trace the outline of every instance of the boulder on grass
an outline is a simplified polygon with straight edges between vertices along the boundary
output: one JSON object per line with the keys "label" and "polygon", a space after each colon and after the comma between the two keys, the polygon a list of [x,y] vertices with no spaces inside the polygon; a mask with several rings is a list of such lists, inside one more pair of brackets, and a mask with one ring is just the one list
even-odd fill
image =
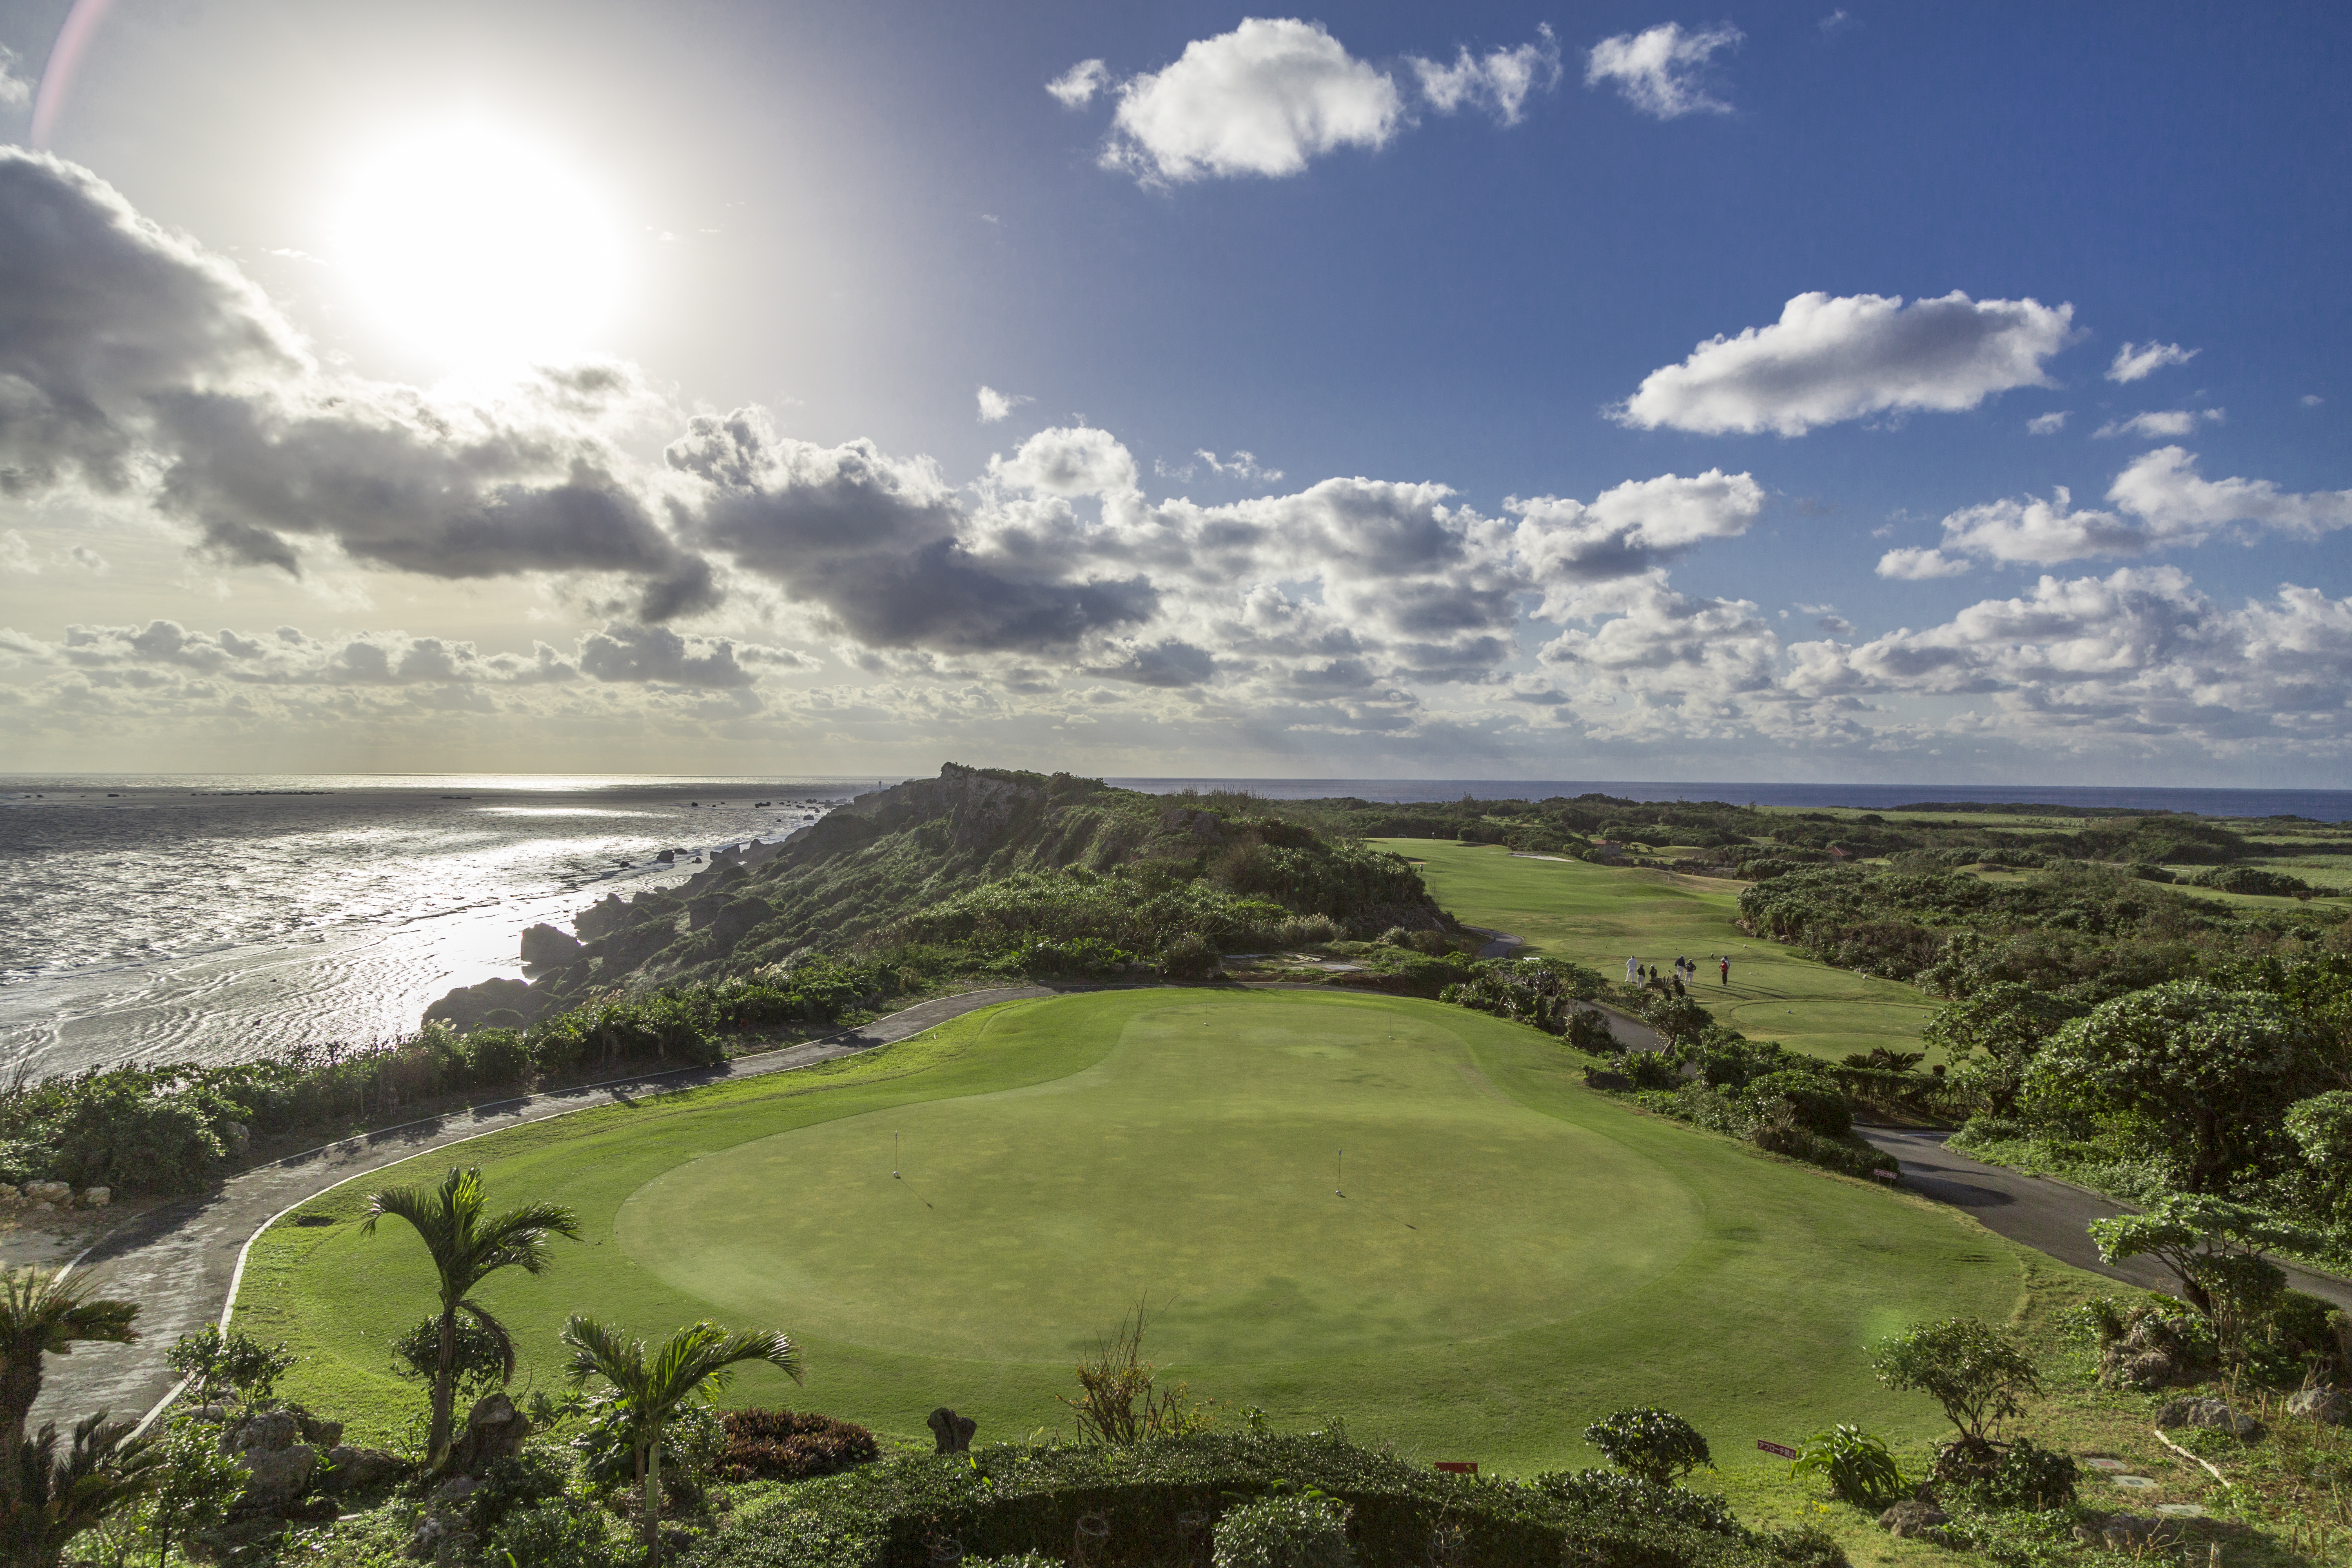
{"label": "boulder on grass", "polygon": [[942,1454],[968,1452],[972,1436],[976,1431],[976,1422],[971,1418],[961,1416],[949,1407],[938,1407],[929,1417],[927,1423],[935,1435],[936,1452]]}
{"label": "boulder on grass", "polygon": [[531,1427],[504,1393],[493,1393],[475,1405],[453,1444],[447,1473],[452,1476],[479,1476],[499,1459],[511,1458],[520,1451]]}
{"label": "boulder on grass", "polygon": [[1948,1515],[1932,1503],[1915,1498],[1903,1500],[1886,1510],[1879,1518],[1880,1525],[1898,1539],[1919,1535],[1948,1521]]}
{"label": "boulder on grass", "polygon": [[2260,1429],[2260,1423],[2219,1398],[2186,1398],[2170,1401],[2157,1413],[2156,1425],[2166,1429],[2190,1427],[2223,1432],[2242,1439],[2253,1436]]}
{"label": "boulder on grass", "polygon": [[362,1491],[403,1475],[408,1468],[407,1462],[386,1450],[350,1446],[335,1446],[326,1455],[331,1468],[327,1484],[341,1492]]}
{"label": "boulder on grass", "polygon": [[2325,1425],[2336,1426],[2352,1425],[2352,1396],[2338,1389],[2323,1385],[2302,1390],[2290,1396],[2287,1402],[2287,1409],[2293,1415]]}

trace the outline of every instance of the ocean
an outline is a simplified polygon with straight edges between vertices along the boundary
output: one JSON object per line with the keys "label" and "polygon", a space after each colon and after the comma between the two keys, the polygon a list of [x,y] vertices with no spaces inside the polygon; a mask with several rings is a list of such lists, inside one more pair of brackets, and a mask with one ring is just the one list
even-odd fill
{"label": "ocean", "polygon": [[[690,856],[728,844],[780,837],[887,780],[811,777],[191,775],[33,776],[0,774],[0,1069],[41,1077],[129,1060],[237,1060],[316,1041],[377,1042],[415,1028],[425,1006],[452,987],[519,973],[518,939],[534,922],[562,924],[608,890],[671,885],[695,870]],[[1271,799],[1346,795],[1393,803],[1477,797],[1538,799],[1598,791],[1621,797],[1881,809],[1918,801],[2001,802],[2352,820],[2352,792],[1864,784],[1659,784],[1567,781],[1228,780],[1114,779],[1152,792],[1231,787]],[[665,865],[661,850],[689,852]]]}
{"label": "ocean", "polygon": [[[561,924],[610,889],[673,884],[698,868],[689,857],[726,844],[780,837],[884,781],[824,778],[0,775],[0,1069],[39,1077],[130,1060],[238,1060],[314,1041],[376,1042],[415,1028],[424,1007],[454,986],[518,973],[520,931],[541,921]],[[664,849],[690,853],[667,865],[656,858]]]}

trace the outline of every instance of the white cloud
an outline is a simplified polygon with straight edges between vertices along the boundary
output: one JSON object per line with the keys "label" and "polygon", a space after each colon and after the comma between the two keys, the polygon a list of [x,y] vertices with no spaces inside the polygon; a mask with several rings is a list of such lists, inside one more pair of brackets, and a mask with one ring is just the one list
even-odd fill
{"label": "white cloud", "polygon": [[1742,535],[1762,511],[1766,493],[1751,476],[1713,469],[1688,479],[1670,474],[1647,480],[1625,482],[1587,502],[1550,497],[1508,500],[1506,507],[1521,517],[1514,541],[1532,583],[1546,595],[1537,614],[1550,618],[1581,614],[1591,584],[1651,574],[1704,542]]}
{"label": "white cloud", "polygon": [[1633,106],[1662,120],[1699,112],[1729,113],[1732,106],[1709,94],[1703,79],[1707,65],[1717,51],[1737,46],[1744,38],[1741,31],[1728,24],[1688,33],[1676,22],[1650,26],[1639,34],[1618,35],[1603,40],[1590,50],[1585,80],[1591,86],[1611,81]]}
{"label": "white cloud", "polygon": [[2300,400],[2303,405],[2308,407],[2315,407],[2323,404],[2325,400],[2320,395],[2307,394],[2302,396]]}
{"label": "white cloud", "polygon": [[41,567],[29,544],[17,531],[9,530],[0,533],[0,570],[33,575],[40,574]]}
{"label": "white cloud", "polygon": [[2072,411],[2061,410],[2036,416],[2027,422],[2028,434],[2038,436],[2057,434],[2063,429]]}
{"label": "white cloud", "polygon": [[1403,100],[1391,76],[1353,57],[1319,24],[1290,19],[1247,18],[1232,33],[1192,42],[1174,64],[1121,83],[1111,140],[1102,157],[1104,166],[1129,171],[1147,181],[1185,182],[1207,176],[1286,176],[1301,172],[1309,159],[1347,146],[1384,147],[1404,120]]}
{"label": "white cloud", "polygon": [[2142,519],[2152,532],[2168,542],[2200,542],[2210,534],[2231,525],[2311,539],[2352,526],[2352,489],[2301,494],[2284,491],[2272,481],[2237,478],[2208,481],[2196,473],[2196,457],[2176,445],[2144,454],[2119,475],[2108,492],[2108,500]]}
{"label": "white cloud", "polygon": [[1825,36],[1839,32],[1856,23],[1847,11],[1841,8],[1818,19],[1817,27]]}
{"label": "white cloud", "polygon": [[1683,363],[1654,370],[1612,416],[1642,429],[1666,426],[1705,434],[1773,432],[1796,437],[1817,426],[1894,411],[1967,411],[1999,393],[2022,386],[2050,385],[2042,363],[2065,346],[2070,335],[2072,304],[2046,307],[2033,300],[1974,301],[1958,291],[1906,304],[1900,297],[1802,294],[1789,300],[1778,323],[1703,342]]}
{"label": "white cloud", "polygon": [[1508,50],[1497,48],[1475,58],[1466,47],[1460,47],[1455,62],[1449,66],[1418,57],[1408,57],[1424,99],[1439,112],[1450,114],[1466,106],[1486,106],[1506,126],[1520,121],[1524,101],[1531,91],[1553,89],[1561,77],[1561,58],[1559,42],[1549,24],[1542,24],[1537,40]]}
{"label": "white cloud", "polygon": [[2219,408],[2201,411],[2174,410],[2144,412],[2127,418],[2107,422],[2094,432],[2094,439],[2124,437],[2150,439],[2171,439],[2191,435],[2200,421],[2218,423],[2225,421],[2226,411]]}
{"label": "white cloud", "polygon": [[29,107],[34,94],[34,84],[21,69],[22,58],[5,46],[0,46],[0,111],[19,112]]}
{"label": "white cloud", "polygon": [[2126,342],[2118,351],[2105,375],[2108,380],[2121,384],[2139,381],[2165,367],[2186,363],[2202,351],[2199,349],[2185,349],[2179,345],[2151,342],[2143,345]]}
{"label": "white cloud", "polygon": [[1972,569],[1966,560],[1953,558],[1934,548],[1901,548],[1885,552],[1875,567],[1876,574],[1885,578],[1906,581],[1921,581],[1965,574]]}
{"label": "white cloud", "polygon": [[1009,416],[1014,408],[1034,401],[1031,396],[1021,395],[1007,395],[983,384],[977,389],[976,397],[978,421],[984,424],[1001,421]]}
{"label": "white cloud", "polygon": [[1129,450],[1108,431],[1084,426],[1048,428],[1027,438],[1010,459],[996,456],[990,460],[989,477],[1001,483],[1062,497],[1120,494],[1136,490],[1140,475]]}
{"label": "white cloud", "polygon": [[2005,500],[1957,510],[1943,521],[1944,549],[1958,554],[1984,556],[1999,562],[2046,564],[2101,555],[2131,555],[2142,552],[2148,543],[2144,531],[2114,512],[2073,510],[2068,488],[2057,487],[2050,501]]}
{"label": "white cloud", "polygon": [[1046,90],[1066,107],[1077,108],[1090,101],[1098,90],[1108,85],[1110,72],[1101,58],[1090,58],[1078,63],[1046,85]]}

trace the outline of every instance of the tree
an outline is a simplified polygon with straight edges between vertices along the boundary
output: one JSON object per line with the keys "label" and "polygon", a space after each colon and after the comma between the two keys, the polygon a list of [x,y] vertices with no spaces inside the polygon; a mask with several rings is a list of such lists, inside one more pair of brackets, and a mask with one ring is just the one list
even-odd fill
{"label": "tree", "polygon": [[8,1467],[13,1485],[4,1510],[12,1562],[21,1568],[58,1568],[68,1542],[152,1489],[162,1457],[151,1439],[131,1438],[132,1422],[110,1423],[102,1410],[77,1424],[67,1454],[58,1456],[58,1432],[54,1423],[45,1423],[35,1439],[18,1443]]}
{"label": "tree", "polygon": [[2178,981],[2122,995],[2063,1027],[2036,1058],[2027,1074],[2028,1089],[2035,1099],[2132,1121],[2144,1141],[2157,1147],[2179,1168],[2179,1186],[2189,1193],[2221,1194],[2276,1132],[2285,1108],[2309,1083],[2313,1068],[2310,1030],[2273,994],[2223,991],[2199,981]]}
{"label": "tree", "polygon": [[1873,1369],[1882,1384],[1893,1390],[1920,1392],[1937,1400],[1960,1433],[1956,1446],[1975,1459],[1990,1456],[1998,1423],[2018,1414],[2020,1395],[2041,1391],[2038,1375],[2030,1357],[2004,1332],[1977,1318],[1964,1317],[1912,1328],[1880,1343],[1874,1349]]}
{"label": "tree", "polygon": [[562,1341],[573,1352],[569,1371],[575,1386],[596,1375],[610,1384],[624,1407],[643,1495],[644,1525],[649,1564],[658,1568],[661,1437],[665,1425],[690,1398],[708,1397],[723,1386],[733,1366],[756,1361],[779,1368],[797,1382],[803,1378],[798,1348],[784,1333],[771,1331],[731,1332],[704,1321],[681,1329],[650,1351],[643,1340],[624,1341],[616,1331],[583,1314],[573,1314],[562,1331]]}
{"label": "tree", "polygon": [[2285,1281],[2283,1273],[2260,1255],[2272,1248],[2317,1253],[2325,1247],[2321,1234],[2242,1205],[2197,1194],[2168,1194],[2145,1213],[2094,1221],[2087,1226],[2104,1261],[2112,1264],[2132,1257],[2151,1256],[2164,1262],[2180,1282],[2184,1298],[2213,1324],[2217,1338],[2226,1346],[2237,1345],[2251,1320],[2275,1300]]}
{"label": "tree", "polygon": [[504,1378],[511,1378],[516,1362],[512,1341],[503,1324],[471,1297],[471,1292],[489,1275],[511,1266],[537,1275],[547,1268],[547,1238],[552,1234],[578,1239],[578,1221],[571,1209],[547,1203],[524,1204],[486,1220],[484,1186],[478,1168],[452,1169],[437,1188],[402,1187],[372,1194],[362,1234],[372,1236],[380,1218],[389,1215],[408,1221],[425,1242],[437,1272],[439,1299],[437,1365],[432,1384],[427,1468],[437,1471],[446,1463],[451,1447],[454,1398],[457,1382],[457,1318],[461,1311],[496,1339],[501,1349]]}
{"label": "tree", "polygon": [[1973,992],[1940,1010],[1922,1032],[1923,1043],[1943,1046],[1950,1058],[1950,1080],[1993,1116],[2013,1116],[2030,1064],[2047,1041],[2080,1010],[2051,994],[2012,982],[1998,982]]}
{"label": "tree", "polygon": [[16,1458],[26,1446],[26,1423],[42,1389],[44,1355],[68,1354],[78,1342],[129,1343],[138,1337],[131,1325],[139,1309],[134,1302],[91,1296],[85,1282],[38,1268],[9,1271],[0,1282],[0,1510],[16,1513],[26,1472]]}

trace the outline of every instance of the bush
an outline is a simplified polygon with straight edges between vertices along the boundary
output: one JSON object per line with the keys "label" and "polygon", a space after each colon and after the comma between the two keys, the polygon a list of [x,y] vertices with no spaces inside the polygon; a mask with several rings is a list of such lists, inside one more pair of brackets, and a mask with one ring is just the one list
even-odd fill
{"label": "bush", "polygon": [[[475,1398],[506,1385],[509,1373],[505,1342],[469,1315],[460,1312],[456,1321],[455,1386],[460,1398]],[[436,1373],[438,1363],[438,1317],[427,1317],[412,1327],[393,1345],[394,1370],[402,1376],[430,1384]]]}
{"label": "bush", "polygon": [[1795,1475],[1823,1475],[1838,1498],[1859,1506],[1876,1507],[1903,1489],[1903,1481],[1898,1466],[1884,1440],[1850,1424],[1842,1424],[1808,1438],[1791,1469]]}
{"label": "bush", "polygon": [[2241,895],[2288,896],[2306,899],[2316,895],[2319,889],[2294,876],[2247,866],[2227,866],[2201,872],[2189,879],[2191,885]]}
{"label": "bush", "polygon": [[1352,1568],[1354,1557],[1346,1534],[1349,1510],[1338,1500],[1318,1493],[1273,1497],[1234,1508],[1216,1522],[1213,1533],[1213,1568]]}
{"label": "bush", "polygon": [[1630,1475],[1595,1469],[1540,1475],[1529,1486],[1583,1512],[1634,1522],[1663,1522],[1688,1526],[1706,1532],[1738,1537],[1745,1533],[1722,1499],[1676,1486],[1662,1485]]}
{"label": "bush", "polygon": [[1217,950],[1198,934],[1186,932],[1171,940],[1162,951],[1160,969],[1163,976],[1181,979],[1212,978],[1221,971],[1221,960]]}
{"label": "bush", "polygon": [[1798,1125],[1827,1138],[1842,1138],[1853,1130],[1852,1106],[1843,1091],[1822,1078],[1799,1070],[1779,1070],[1750,1080],[1745,1091],[1760,1108],[1776,1099],[1788,1104],[1790,1118]]}
{"label": "bush", "polygon": [[[679,1406],[664,1425],[660,1439],[660,1463],[663,1494],[669,1507],[692,1507],[702,1501],[704,1484],[713,1479],[728,1447],[728,1437],[717,1414],[705,1404],[690,1403]],[[583,1458],[583,1470],[591,1488],[600,1494],[622,1493],[639,1483],[625,1405],[615,1396],[592,1399],[589,1428],[570,1441]]]}
{"label": "bush", "polygon": [[1346,933],[1339,922],[1326,915],[1315,914],[1286,920],[1276,929],[1280,944],[1286,947],[1325,945],[1343,940]]}
{"label": "bush", "polygon": [[2000,1458],[1990,1478],[1980,1486],[1979,1495],[1993,1507],[2041,1510],[2069,1506],[2075,1502],[2079,1470],[2072,1457],[2043,1448],[2025,1438],[2020,1438]]}
{"label": "bush", "polygon": [[728,1443],[716,1468],[720,1479],[735,1482],[763,1480],[797,1481],[836,1473],[877,1458],[879,1450],[872,1433],[860,1426],[816,1414],[797,1414],[782,1409],[750,1408],[725,1412],[719,1417]]}
{"label": "bush", "polygon": [[1712,1467],[1706,1439],[1677,1415],[1649,1406],[1613,1413],[1587,1426],[1583,1439],[1597,1448],[1622,1472],[1660,1487],[1671,1486],[1696,1468]]}
{"label": "bush", "polygon": [[482,1473],[479,1485],[464,1499],[463,1508],[470,1527],[478,1535],[492,1532],[511,1514],[563,1497],[567,1483],[567,1469],[561,1453],[543,1442],[531,1442],[515,1455],[497,1459]]}
{"label": "bush", "polygon": [[238,1331],[224,1336],[217,1326],[209,1325],[195,1334],[183,1335],[166,1355],[167,1367],[194,1379],[190,1390],[193,1404],[208,1404],[230,1393],[257,1405],[270,1400],[276,1379],[294,1364],[296,1358],[282,1341],[268,1348]]}
{"label": "bush", "polygon": [[1606,1015],[1597,1008],[1589,1006],[1576,1009],[1569,1015],[1566,1039],[1571,1047],[1595,1055],[1605,1054],[1615,1048],[1617,1043]]}
{"label": "bush", "polygon": [[486,1542],[481,1560],[506,1568],[633,1568],[643,1554],[633,1543],[614,1540],[604,1511],[583,1500],[564,1499],[548,1501],[508,1515]]}

